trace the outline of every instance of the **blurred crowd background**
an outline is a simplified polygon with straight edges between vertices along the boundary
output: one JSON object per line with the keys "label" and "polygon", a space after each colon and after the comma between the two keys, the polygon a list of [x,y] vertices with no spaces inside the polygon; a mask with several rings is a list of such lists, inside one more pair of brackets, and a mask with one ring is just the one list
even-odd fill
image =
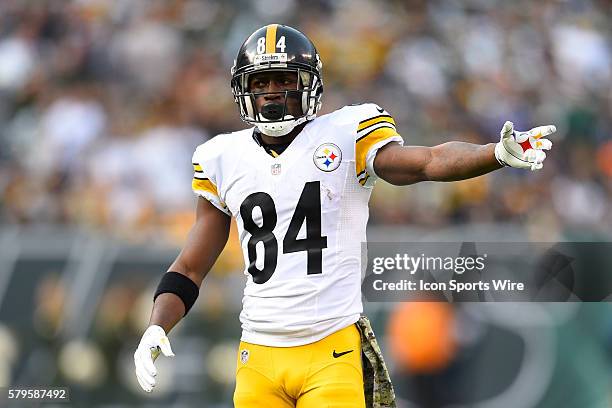
{"label": "blurred crowd background", "polygon": [[[243,128],[229,86],[231,65],[241,42],[255,29],[272,22],[292,25],[309,35],[322,56],[325,89],[322,115],[350,103],[376,102],[393,114],[406,144],[432,145],[452,140],[485,143],[497,141],[502,123],[510,119],[520,131],[542,124],[555,124],[554,147],[541,172],[506,169],[480,178],[456,183],[425,183],[402,189],[378,182],[371,203],[371,235],[416,240],[424,231],[461,239],[470,226],[484,226],[489,237],[549,241],[565,240],[610,241],[612,228],[612,5],[609,1],[393,0],[282,0],[114,0],[34,1],[2,0],[0,12],[0,384],[71,385],[81,406],[134,406],[143,402],[132,374],[131,354],[150,312],[151,291],[184,240],[193,218],[191,155],[196,146],[220,133]],[[474,401],[492,398],[487,406],[609,406],[611,399],[612,314],[607,304],[548,308],[529,304],[510,318],[507,311],[424,303],[400,305],[367,305],[389,356],[403,406],[476,405]],[[199,306],[174,334],[177,362],[159,361],[170,371],[156,401],[165,406],[193,406],[191,400],[218,407],[229,407],[243,278],[235,236],[209,279]],[[549,372],[532,378],[519,375],[522,366],[502,371],[527,355]],[[529,405],[504,405],[508,400],[492,400],[506,388],[523,397],[533,391]]]}
{"label": "blurred crowd background", "polygon": [[[482,143],[497,141],[504,120],[513,120],[516,128],[525,130],[539,124],[556,123],[555,148],[541,173],[505,171],[463,183],[433,184],[401,189],[380,188],[372,203],[372,222],[378,224],[410,223],[432,226],[463,222],[533,222],[553,240],[568,229],[606,231],[612,224],[612,143],[608,135],[612,125],[612,54],[610,44],[611,6],[608,1],[388,1],[257,1],[6,1],[0,5],[0,158],[1,220],[13,223],[45,222],[82,225],[132,236],[149,237],[153,228],[158,239],[158,226],[165,226],[169,237],[181,240],[193,207],[189,182],[189,160],[194,147],[216,134],[243,128],[229,88],[230,68],[240,43],[255,29],[273,20],[298,27],[313,39],[323,58],[325,88],[323,114],[350,103],[374,101],[393,114],[407,144],[433,145],[454,139]],[[176,235],[178,221],[184,228]]]}

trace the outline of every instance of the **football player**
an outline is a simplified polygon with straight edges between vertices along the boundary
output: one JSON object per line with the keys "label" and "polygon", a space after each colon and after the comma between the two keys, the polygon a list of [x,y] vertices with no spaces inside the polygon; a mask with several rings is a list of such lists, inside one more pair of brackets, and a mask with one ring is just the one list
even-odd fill
{"label": "football player", "polygon": [[535,170],[540,168],[552,143],[544,137],[556,131],[554,126],[541,126],[526,132],[515,131],[511,122],[504,123],[499,143],[483,145],[453,142],[431,147],[404,146],[391,114],[374,103],[347,106],[329,114],[317,117],[323,92],[322,62],[313,43],[298,30],[274,23],[256,30],[241,46],[232,69],[231,87],[242,119],[253,127],[215,137],[198,147],[193,156],[193,190],[198,196],[196,219],[181,253],[163,276],[156,292],[150,323],[134,355],[137,379],[145,392],[151,392],[156,382],[155,360],[160,353],[173,356],[167,334],[193,305],[203,280],[227,242],[231,216],[236,219],[245,262],[246,284],[241,315],[242,336],[237,355],[235,407],[335,407],[394,406],[393,392],[380,351],[366,319],[361,316],[361,243],[365,241],[369,197],[377,177],[399,186],[424,181],[451,181],[475,177],[506,166]]}

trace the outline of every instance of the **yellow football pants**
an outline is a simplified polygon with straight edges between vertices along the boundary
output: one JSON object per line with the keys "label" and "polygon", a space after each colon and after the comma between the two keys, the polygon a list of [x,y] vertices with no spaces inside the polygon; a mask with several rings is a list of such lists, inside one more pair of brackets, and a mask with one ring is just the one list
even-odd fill
{"label": "yellow football pants", "polygon": [[317,342],[297,347],[270,347],[241,342],[238,350],[234,402],[235,408],[365,408],[361,355],[361,344],[359,331],[354,324],[328,336]]}

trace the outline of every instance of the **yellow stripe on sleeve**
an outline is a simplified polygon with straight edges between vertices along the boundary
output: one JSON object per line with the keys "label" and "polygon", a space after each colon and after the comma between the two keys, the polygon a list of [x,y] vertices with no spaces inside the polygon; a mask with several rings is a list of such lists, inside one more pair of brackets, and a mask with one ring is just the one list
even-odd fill
{"label": "yellow stripe on sleeve", "polygon": [[201,166],[201,165],[194,163],[193,166],[194,167],[194,171],[199,173],[203,172],[203,170]]}
{"label": "yellow stripe on sleeve", "polygon": [[357,174],[361,174],[366,169],[366,157],[368,152],[372,146],[386,139],[399,135],[396,130],[389,127],[380,127],[361,138],[356,144],[356,170]]}
{"label": "yellow stripe on sleeve", "polygon": [[378,123],[385,122],[389,123],[395,126],[395,123],[393,118],[389,115],[380,115],[360,122],[358,126],[358,132],[370,126]]}
{"label": "yellow stripe on sleeve", "polygon": [[192,185],[192,189],[195,190],[208,192],[218,197],[218,192],[216,187],[209,179],[205,178],[199,179],[201,178],[193,178]]}
{"label": "yellow stripe on sleeve", "polygon": [[271,53],[275,53],[276,51],[276,42],[277,24],[271,24],[267,26],[266,33],[266,53],[270,54]]}

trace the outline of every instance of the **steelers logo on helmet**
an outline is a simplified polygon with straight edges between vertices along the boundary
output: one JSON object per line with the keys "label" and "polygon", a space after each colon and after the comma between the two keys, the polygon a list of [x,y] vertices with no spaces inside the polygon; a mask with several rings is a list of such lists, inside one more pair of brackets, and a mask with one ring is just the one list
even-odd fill
{"label": "steelers logo on helmet", "polygon": [[[291,27],[278,24],[270,24],[259,29],[249,36],[240,48],[231,71],[232,76],[231,83],[234,99],[240,110],[241,120],[257,127],[266,136],[278,137],[286,135],[299,125],[315,118],[321,106],[321,97],[323,92],[322,65],[318,52],[309,38],[299,31]],[[254,92],[249,89],[249,80],[253,75],[266,72],[279,73],[291,73],[297,80],[297,88],[278,92]],[[258,108],[258,98],[278,99],[277,103],[268,103]],[[292,106],[298,105],[295,109],[288,109],[289,99]]]}
{"label": "steelers logo on helmet", "polygon": [[317,168],[325,172],[330,172],[336,170],[340,166],[342,159],[342,153],[339,147],[332,143],[324,143],[317,148],[314,153],[313,158],[314,163]]}

